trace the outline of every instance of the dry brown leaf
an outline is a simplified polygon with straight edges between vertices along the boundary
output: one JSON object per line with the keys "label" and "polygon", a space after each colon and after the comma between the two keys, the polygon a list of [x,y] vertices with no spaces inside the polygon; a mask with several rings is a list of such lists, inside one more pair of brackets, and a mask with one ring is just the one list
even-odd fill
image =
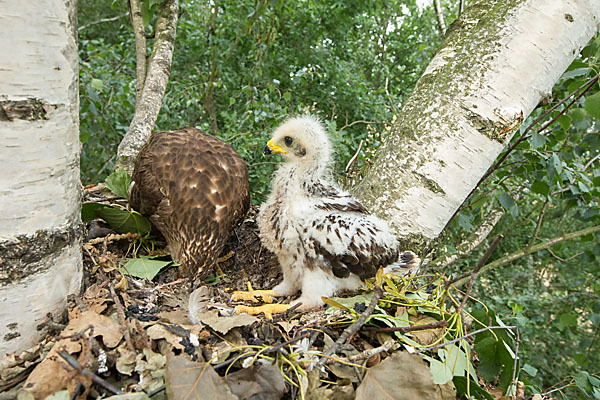
{"label": "dry brown leaf", "polygon": [[105,345],[110,348],[113,348],[117,346],[123,337],[120,327],[117,323],[110,318],[92,311],[85,311],[77,318],[69,322],[69,323],[63,332],[63,336],[68,336],[79,332],[89,325],[94,326],[93,337],[102,336],[102,340]]}
{"label": "dry brown leaf", "polygon": [[[28,377],[23,386],[23,391],[30,393],[37,399],[43,399],[54,393],[67,388],[72,394],[79,382],[84,386],[86,393],[91,384],[91,378],[83,376],[69,366],[58,354],[60,351],[65,350],[72,355],[82,350],[82,346],[86,341],[74,342],[69,339],[63,339],[55,343],[45,359],[39,364],[34,369]],[[93,356],[88,350],[86,355],[81,355],[78,361],[82,362],[84,357],[89,362],[93,362]]]}
{"label": "dry brown leaf", "polygon": [[144,347],[143,352],[144,358],[141,358],[138,354],[135,370],[140,376],[140,386],[147,392],[154,390],[160,387],[164,384],[164,378],[166,362],[166,357],[160,353],[156,353]]}
{"label": "dry brown leaf", "polygon": [[[436,342],[444,333],[444,328],[436,328],[427,330],[410,332],[416,342],[424,346],[428,346]],[[409,316],[409,321],[411,321],[411,325],[425,325],[438,322],[438,320],[426,315],[422,315],[416,316],[418,317]]]}
{"label": "dry brown leaf", "polygon": [[208,326],[214,330],[223,334],[225,334],[232,329],[237,327],[250,325],[260,319],[246,314],[242,314],[231,316],[219,316],[218,311],[213,310],[202,313],[196,313],[196,318],[202,323]]}
{"label": "dry brown leaf", "polygon": [[234,373],[227,375],[226,380],[232,393],[237,396],[241,400],[245,400],[251,398],[259,398],[265,400],[277,400],[282,397],[285,389],[284,378],[280,371],[276,366],[270,365],[259,365],[261,366],[243,369]]}
{"label": "dry brown leaf", "polygon": [[105,288],[100,288],[96,283],[88,288],[82,297],[83,302],[87,305],[88,309],[96,312],[100,314],[107,308],[106,302],[111,301],[110,294],[109,290]]}
{"label": "dry brown leaf", "polygon": [[175,348],[182,350],[184,349],[184,346],[180,343],[183,338],[169,331],[166,327],[161,324],[155,324],[146,329],[146,333],[148,334],[149,338],[155,340],[164,339]]}
{"label": "dry brown leaf", "polygon": [[42,360],[43,360],[52,347],[54,343],[45,343],[38,344],[18,354],[11,353],[4,356],[0,361],[0,392],[4,389],[2,388],[14,386],[15,382],[21,382],[25,376],[28,375],[33,365],[37,364]]}
{"label": "dry brown leaf", "polygon": [[500,388],[496,387],[496,388],[489,389],[488,392],[493,396],[495,400],[499,400],[504,397],[503,396],[504,392],[502,388]]}
{"label": "dry brown leaf", "polygon": [[126,343],[122,343],[117,349],[118,355],[116,361],[116,369],[122,374],[131,376],[136,364],[137,357],[137,353],[129,349]]}
{"label": "dry brown leaf", "polygon": [[[355,400],[355,392],[354,388],[352,384],[346,385],[338,385],[340,384],[332,386],[331,388],[320,387],[312,391],[307,394],[307,400]],[[373,400],[379,400],[377,399],[370,399]]]}
{"label": "dry brown leaf", "polygon": [[[454,400],[456,396],[455,390],[443,389],[438,389],[438,385],[434,384],[429,368],[425,362],[420,356],[403,352],[396,352],[378,365],[369,369],[362,382],[356,391],[356,400],[391,399],[401,400],[408,399],[433,400]],[[453,394],[449,395],[450,390]]]}
{"label": "dry brown leaf", "polygon": [[203,362],[195,362],[191,361],[184,355],[175,356],[171,351],[167,351],[167,365],[165,374],[167,395],[169,399],[178,399],[201,400],[207,399],[216,400],[238,400],[238,397],[232,394],[225,380],[217,374],[210,364]]}
{"label": "dry brown leaf", "polygon": [[182,309],[178,308],[170,311],[160,311],[157,315],[160,321],[166,323],[180,325],[190,325],[190,318],[187,310]]}

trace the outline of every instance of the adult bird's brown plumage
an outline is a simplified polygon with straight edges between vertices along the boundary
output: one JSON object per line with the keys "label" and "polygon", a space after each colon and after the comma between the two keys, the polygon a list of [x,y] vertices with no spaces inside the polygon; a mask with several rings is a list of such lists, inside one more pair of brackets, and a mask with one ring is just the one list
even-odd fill
{"label": "adult bird's brown plumage", "polygon": [[205,277],[211,270],[235,224],[242,219],[249,207],[249,177],[246,163],[230,145],[196,128],[186,128],[174,131],[155,132],[141,149],[135,162],[130,193],[130,205],[147,217],[166,239],[173,259],[182,265],[187,276],[196,275],[200,278]]}

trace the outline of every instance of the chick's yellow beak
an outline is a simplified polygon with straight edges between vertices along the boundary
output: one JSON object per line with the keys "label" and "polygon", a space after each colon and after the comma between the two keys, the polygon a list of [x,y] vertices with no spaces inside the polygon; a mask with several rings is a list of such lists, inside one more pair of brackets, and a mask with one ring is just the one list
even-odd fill
{"label": "chick's yellow beak", "polygon": [[279,153],[285,154],[288,152],[279,146],[274,144],[273,140],[269,140],[262,154]]}

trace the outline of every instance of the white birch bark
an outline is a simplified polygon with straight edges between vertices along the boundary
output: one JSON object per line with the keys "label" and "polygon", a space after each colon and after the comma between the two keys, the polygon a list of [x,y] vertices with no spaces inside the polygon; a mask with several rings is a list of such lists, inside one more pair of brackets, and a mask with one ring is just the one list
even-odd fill
{"label": "white birch bark", "polygon": [[537,105],[544,94],[549,92],[574,58],[598,30],[600,19],[600,0],[476,0],[470,2],[464,13],[449,29],[443,45],[428,67],[404,105],[392,132],[378,152],[373,166],[353,191],[369,208],[391,223],[405,246],[419,250],[436,238],[508,142],[521,123]]}
{"label": "white birch bark", "polygon": [[0,0],[0,22],[3,32],[0,36],[0,116],[0,158],[3,170],[0,179],[0,357],[6,353],[20,351],[31,346],[37,338],[36,327],[49,313],[58,314],[65,309],[67,295],[80,291],[82,272],[80,214],[79,140],[78,119],[78,61],[76,31],[76,0],[38,0],[34,2],[15,0]]}
{"label": "white birch bark", "polygon": [[441,5],[440,0],[433,0],[433,4],[439,29],[442,36],[445,34],[447,28],[445,23],[442,6]]}

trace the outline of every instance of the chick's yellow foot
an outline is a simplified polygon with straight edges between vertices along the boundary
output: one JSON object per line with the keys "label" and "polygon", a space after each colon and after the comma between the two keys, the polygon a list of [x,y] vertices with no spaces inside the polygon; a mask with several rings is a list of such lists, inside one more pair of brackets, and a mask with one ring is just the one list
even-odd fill
{"label": "chick's yellow foot", "polygon": [[268,304],[256,307],[252,307],[241,305],[236,306],[235,311],[236,314],[245,313],[252,315],[258,315],[263,313],[267,319],[272,319],[272,315],[286,312],[290,308],[290,304],[282,304],[276,303],[274,304]]}
{"label": "chick's yellow foot", "polygon": [[247,301],[258,302],[257,297],[260,297],[263,302],[268,303],[273,303],[273,297],[278,297],[276,293],[272,290],[254,290],[249,282],[247,281],[248,291],[234,291],[232,297],[232,301],[241,301],[239,300]]}

